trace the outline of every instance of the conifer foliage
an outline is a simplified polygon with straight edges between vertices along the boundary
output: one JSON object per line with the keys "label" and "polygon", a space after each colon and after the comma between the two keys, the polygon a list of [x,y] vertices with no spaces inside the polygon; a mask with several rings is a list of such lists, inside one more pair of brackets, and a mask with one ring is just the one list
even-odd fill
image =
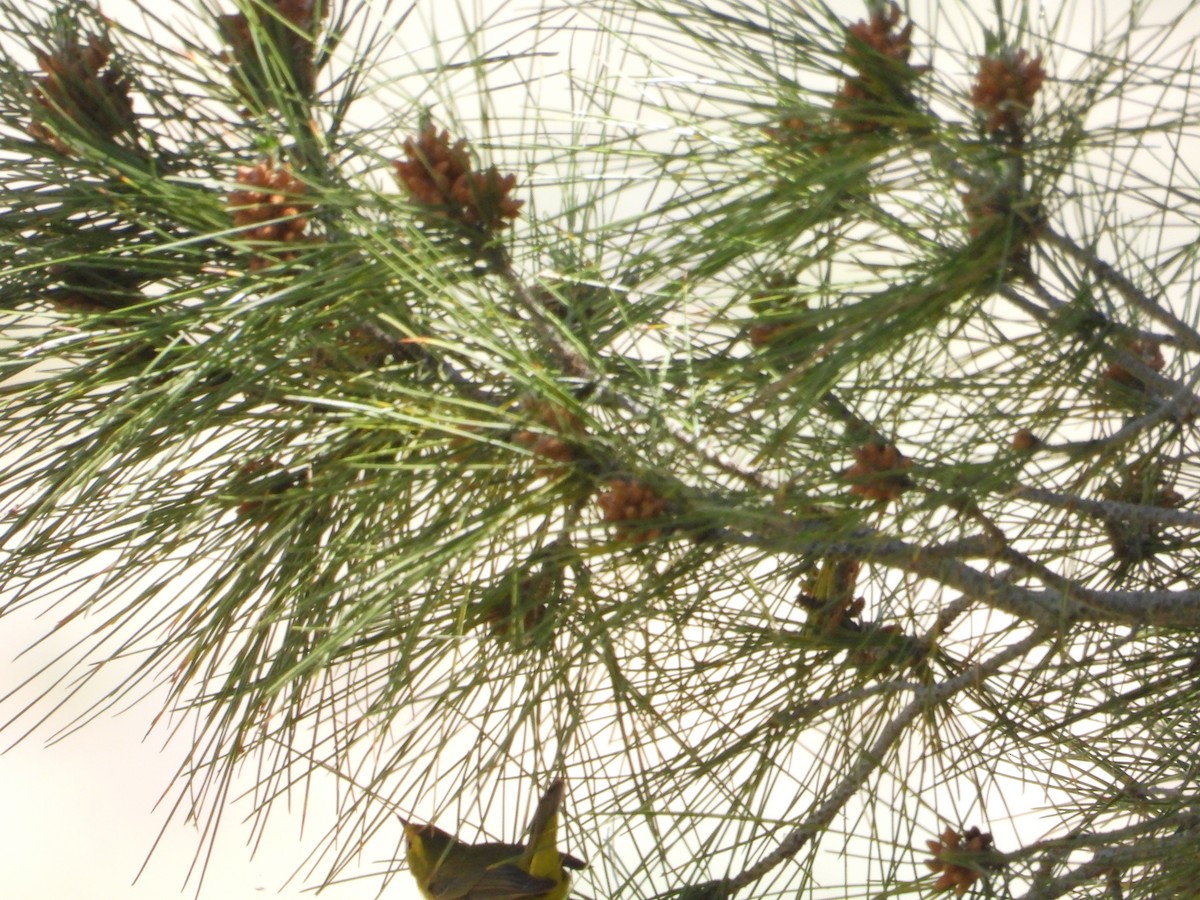
{"label": "conifer foliage", "polygon": [[35,610],[67,651],[3,697],[4,725],[14,737],[76,724],[55,714],[52,688],[112,678],[88,718],[143,695],[167,699],[157,721],[196,736],[177,811],[216,818],[241,771],[258,772],[253,802],[264,823],[311,779],[339,779],[341,801],[323,846],[324,884],[362,874],[361,859],[396,859],[365,874],[383,887],[403,873],[403,825],[453,796],[474,811],[562,774],[570,785],[562,844],[591,863],[573,882],[576,897],[1189,897],[1199,877],[1200,799],[1194,755],[1200,712],[1200,493],[1196,226],[1194,10],[1164,21],[1140,3],[1107,33],[1035,6],[868,2],[856,16],[813,2],[630,0],[496,5],[475,23],[437,3],[365,4],[328,0],[210,0],[111,19],[83,2],[0,0],[2,414],[0,418],[0,617]]}

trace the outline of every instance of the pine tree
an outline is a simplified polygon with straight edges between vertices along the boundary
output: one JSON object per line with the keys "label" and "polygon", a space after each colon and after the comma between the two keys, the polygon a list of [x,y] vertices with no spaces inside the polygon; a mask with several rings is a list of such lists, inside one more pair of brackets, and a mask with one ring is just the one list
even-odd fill
{"label": "pine tree", "polygon": [[[1022,5],[869,3],[859,16],[815,2],[648,0],[493,5],[449,32],[436,4],[374,6],[321,0],[232,0],[109,20],[87,4],[0,0],[3,361],[0,612],[37,609],[83,637],[61,664],[6,693],[8,734],[23,737],[54,715],[46,690],[117,669],[121,682],[91,716],[167,686],[162,723],[193,722],[197,737],[180,785],[180,813],[217,817],[238,766],[257,767],[259,814],[319,773],[344,778],[346,800],[329,833],[327,883],[351,873],[365,849],[397,859],[376,880],[404,879],[402,821],[451,796],[471,810],[567,777],[565,845],[591,864],[575,877],[575,897],[1188,897],[1200,875],[1195,749],[1200,710],[1200,501],[1197,311],[1194,14],[1134,3],[1105,32]],[[1016,790],[1036,792],[1037,816],[1006,803]]]}

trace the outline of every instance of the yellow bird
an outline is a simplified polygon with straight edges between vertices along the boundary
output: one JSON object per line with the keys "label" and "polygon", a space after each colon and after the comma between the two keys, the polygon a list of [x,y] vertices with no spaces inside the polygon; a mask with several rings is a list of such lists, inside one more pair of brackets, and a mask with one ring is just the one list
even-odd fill
{"label": "yellow bird", "polygon": [[420,826],[405,822],[408,864],[423,896],[429,900],[566,900],[570,886],[570,875],[565,869],[583,869],[586,863],[557,849],[557,829],[560,809],[565,795],[565,783],[557,778],[541,797],[527,830],[528,838],[525,844],[486,843],[468,844],[432,825]]}

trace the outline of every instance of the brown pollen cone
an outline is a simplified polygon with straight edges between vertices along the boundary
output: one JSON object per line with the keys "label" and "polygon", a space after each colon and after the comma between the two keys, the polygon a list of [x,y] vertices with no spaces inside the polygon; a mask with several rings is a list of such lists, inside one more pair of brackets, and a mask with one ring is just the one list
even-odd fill
{"label": "brown pollen cone", "polygon": [[[1157,372],[1162,370],[1165,366],[1165,360],[1160,344],[1156,341],[1148,339],[1136,339],[1125,344],[1124,349],[1142,362],[1151,370]],[[1112,363],[1105,370],[1104,377],[1119,384],[1138,390],[1145,390],[1143,380],[1118,363]]]}
{"label": "brown pollen cone", "polygon": [[[228,194],[228,205],[235,226],[243,230],[242,237],[249,242],[265,244],[279,244],[296,243],[304,239],[309,219],[303,214],[312,208],[312,204],[301,202],[298,198],[306,189],[304,183],[295,178],[287,166],[275,167],[264,160],[254,166],[238,167],[236,181],[244,187]],[[261,255],[251,259],[250,269],[255,270],[268,264],[269,260]],[[288,252],[275,252],[274,257],[285,260],[294,258],[295,254]]]}
{"label": "brown pollen cone", "polygon": [[833,104],[833,109],[844,112],[843,127],[852,132],[871,132],[886,124],[876,118],[870,107],[880,107],[876,113],[899,102],[912,103],[907,87],[914,77],[926,71],[927,67],[914,67],[907,63],[912,50],[912,23],[897,31],[902,14],[899,4],[892,2],[886,5],[877,4],[868,20],[855,23],[847,29],[848,37],[844,52],[847,61],[857,74],[846,77]]}
{"label": "brown pollen cone", "polygon": [[517,218],[524,201],[510,197],[516,182],[515,174],[500,175],[495,165],[482,172],[474,172],[467,142],[464,138],[451,143],[449,132],[430,126],[415,139],[407,139],[404,143],[406,158],[394,162],[397,178],[415,203],[432,208],[436,217],[450,220],[490,232],[498,231]]}
{"label": "brown pollen cone", "polygon": [[978,827],[972,827],[963,834],[948,826],[937,840],[928,840],[927,845],[934,858],[926,861],[926,867],[939,874],[933,885],[933,890],[937,892],[953,890],[958,897],[962,896],[981,875],[979,868],[948,861],[952,857],[962,858],[965,854],[977,854],[982,856],[992,850],[992,834],[981,832]]}
{"label": "brown pollen cone", "polygon": [[317,0],[266,0],[262,5],[271,9],[253,7],[253,23],[244,12],[217,17],[218,29],[230,49],[222,57],[230,66],[229,74],[233,85],[244,98],[271,104],[270,79],[267,73],[267,66],[286,65],[292,85],[304,96],[313,94],[316,78],[315,55],[317,26],[328,12],[329,3]]}
{"label": "brown pollen cone", "polygon": [[971,102],[984,116],[984,130],[990,134],[1006,133],[1019,133],[1038,93],[1046,78],[1041,56],[1030,58],[1025,50],[992,57],[980,57],[978,70],[971,94]]}
{"label": "brown pollen cone", "polygon": [[618,536],[634,543],[643,543],[655,540],[662,535],[662,526],[643,528],[639,527],[645,520],[660,518],[666,510],[666,502],[651,488],[639,482],[628,479],[615,479],[610,484],[610,489],[597,497],[597,503],[601,509],[604,521],[615,524]]}
{"label": "brown pollen cone", "polygon": [[529,414],[537,425],[516,431],[513,435],[514,442],[529,449],[538,460],[537,469],[540,474],[549,476],[562,464],[573,462],[576,458],[576,452],[571,442],[572,438],[581,437],[585,432],[584,425],[573,412],[546,401],[531,398],[522,403],[523,410]]}
{"label": "brown pollen cone", "polygon": [[105,38],[92,34],[82,46],[77,39],[66,42],[52,53],[37,53],[37,62],[44,75],[36,79],[32,94],[33,104],[33,120],[27,128],[31,137],[65,154],[72,151],[56,132],[60,130],[54,123],[69,121],[87,134],[108,140],[133,129],[135,121],[130,95],[131,83],[119,63],[111,59],[113,48]]}
{"label": "brown pollen cone", "polygon": [[852,451],[856,462],[843,472],[843,476],[851,485],[851,493],[879,502],[885,502],[896,499],[913,485],[904,470],[911,467],[912,462],[901,454],[894,444],[884,444],[876,442],[869,442]]}

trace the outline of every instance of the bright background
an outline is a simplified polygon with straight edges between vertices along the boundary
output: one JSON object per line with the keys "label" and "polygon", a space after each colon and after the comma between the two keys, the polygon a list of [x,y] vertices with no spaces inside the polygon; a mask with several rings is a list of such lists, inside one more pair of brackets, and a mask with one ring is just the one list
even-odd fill
{"label": "bright background", "polygon": [[[250,803],[237,801],[223,814],[218,837],[207,860],[195,858],[203,837],[198,825],[174,820],[163,830],[175,794],[170,790],[188,748],[186,733],[168,743],[166,729],[150,730],[157,707],[152,696],[148,702],[89,723],[81,730],[49,744],[43,731],[12,747],[18,731],[0,733],[0,900],[169,900],[180,897],[214,900],[313,897],[304,885],[318,883],[324,869],[305,867],[306,856],[322,839],[328,820],[318,813],[334,801],[335,779],[313,775],[307,831],[301,827],[301,796],[293,809],[274,808],[264,834],[254,831]],[[28,648],[48,627],[26,612],[5,618],[0,633],[0,695],[50,662],[68,645],[66,641]],[[380,895],[381,878],[369,877],[329,887],[319,896],[340,900],[366,900]],[[79,714],[103,698],[104,680],[97,678],[67,708]],[[1105,4],[1067,1],[1080,15],[1081,35],[1089,34]],[[387,900],[420,900],[410,881],[404,875],[386,887]],[[441,9],[443,35],[452,32],[460,9],[455,2],[421,4],[429,9]],[[110,16],[132,15],[136,7],[128,0],[103,0],[101,7]],[[1184,0],[1155,0],[1149,5],[1164,20],[1183,8]],[[931,20],[936,2],[911,4],[919,32]],[[377,873],[391,866],[389,858],[364,857],[363,874]],[[474,6],[532,9],[537,4],[479,0]],[[1037,807],[1037,798],[1014,798],[1013,809]],[[861,5],[846,4],[847,18],[858,17]],[[241,776],[244,789],[254,786],[253,771]],[[1110,9],[1124,8],[1127,4],[1112,0]],[[197,866],[205,866],[204,880],[199,879]],[[56,697],[43,698],[48,709]]]}

